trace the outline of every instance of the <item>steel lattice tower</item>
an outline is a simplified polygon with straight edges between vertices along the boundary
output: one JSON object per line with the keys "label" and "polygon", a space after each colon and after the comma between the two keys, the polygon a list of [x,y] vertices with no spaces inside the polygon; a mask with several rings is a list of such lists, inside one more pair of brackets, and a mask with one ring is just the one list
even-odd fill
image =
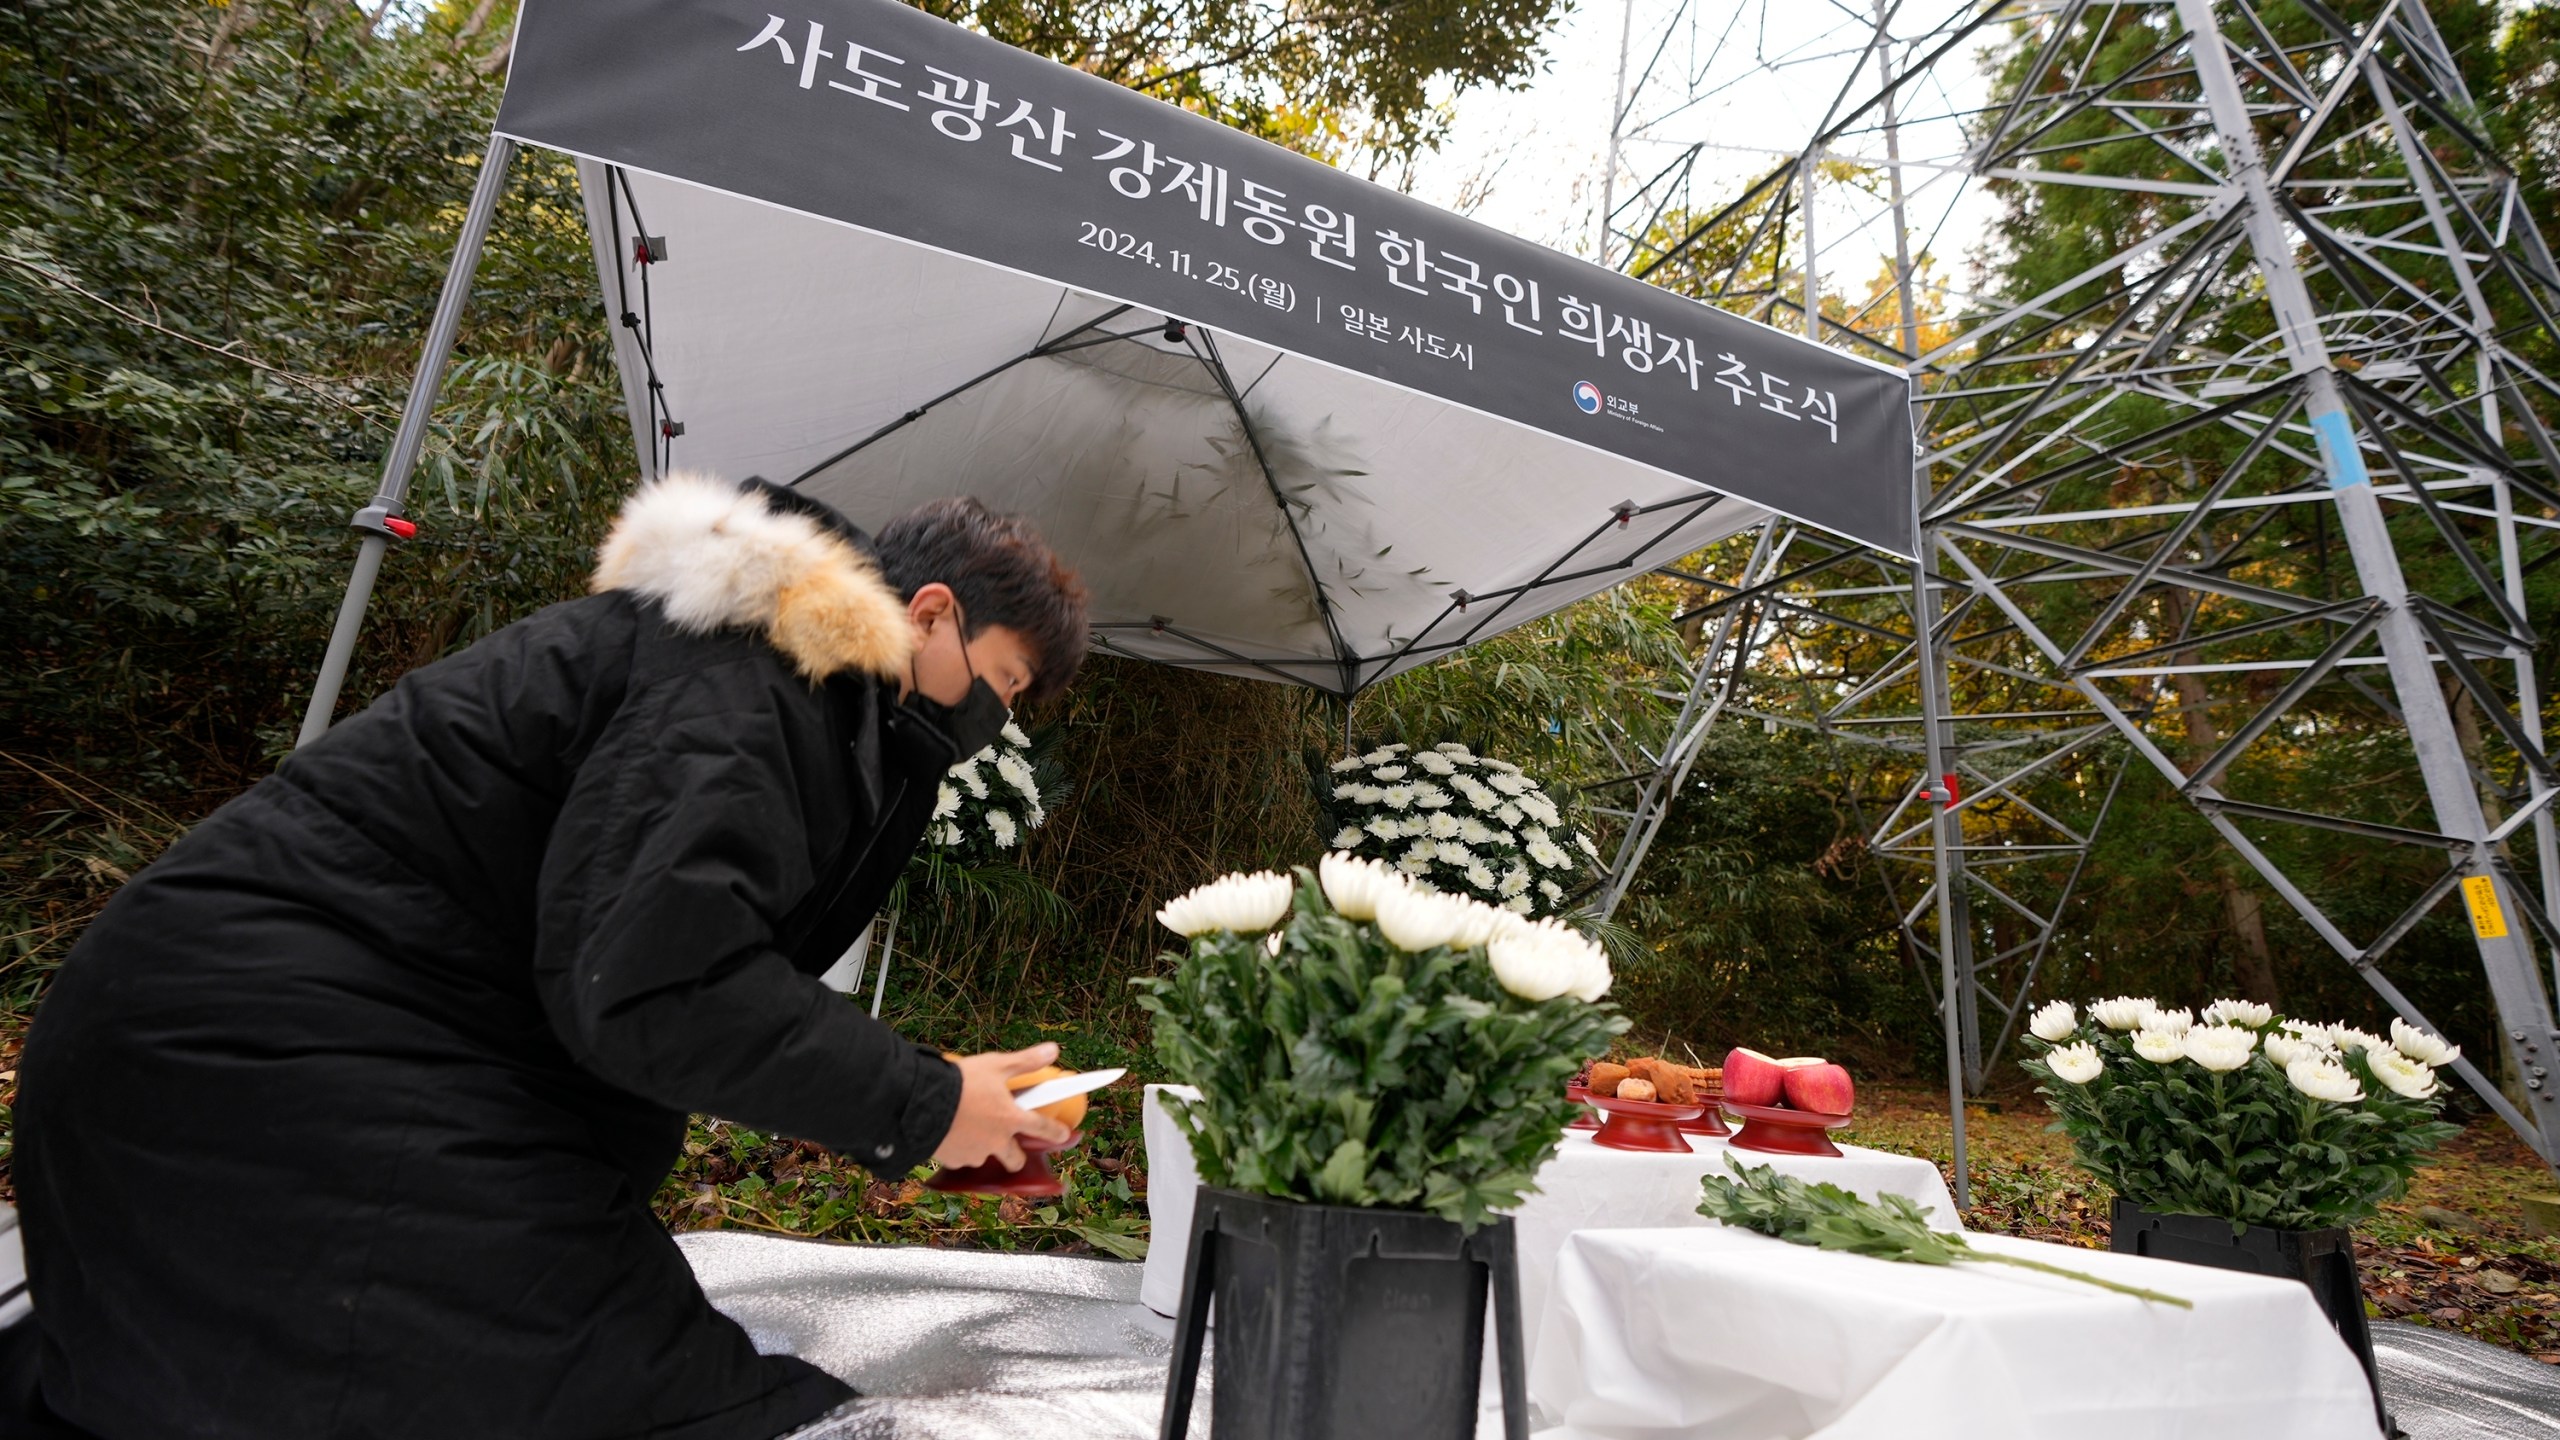
{"label": "steel lattice tower", "polygon": [[[1909,878],[1896,892],[1908,941],[1938,977],[1954,1095],[1978,1084],[2015,1032],[2074,885],[2130,766],[2152,769],[2203,816],[2262,883],[2404,1017],[2433,1029],[2388,974],[2392,947],[2440,905],[2467,906],[2518,1100],[2499,1088],[2485,1054],[2459,1062],[2460,1076],[2548,1162],[2560,1159],[2560,1044],[2550,996],[2560,958],[2560,859],[2524,575],[2560,552],[2560,381],[2547,371],[2560,273],[2422,0],[2335,9],[2189,0],[1996,0],[1921,17],[1911,0],[1879,0],[1873,22],[1828,46],[1838,97],[1808,139],[1719,209],[1692,203],[1714,143],[1692,142],[1610,209],[1608,257],[1634,274],[1792,326],[1907,368],[1923,445],[1914,476],[1924,538],[1918,567],[1780,519],[1761,528],[1738,575],[1697,576],[1702,642],[1687,688],[1606,806],[1623,821],[1602,908],[1621,899],[1712,724],[1808,726],[1876,762],[1902,789],[1870,843]],[[1929,191],[1995,190],[2044,208],[2112,190],[2114,223],[2077,273],[2033,296],[1953,296],[1937,326],[1920,326],[1911,218]],[[2325,845],[2411,847],[2442,862],[2434,880],[2382,922],[2341,918],[2335,891],[2287,870],[2274,837],[2307,830]],[[2405,782],[2309,809],[2264,798],[2294,739],[2350,721]],[[1858,306],[1821,303],[1821,260],[1843,207],[1889,229],[1893,281]],[[2000,40],[2012,56],[2002,100],[1966,102],[1944,76]],[[1820,628],[1848,669],[1805,676],[1790,637]]]}

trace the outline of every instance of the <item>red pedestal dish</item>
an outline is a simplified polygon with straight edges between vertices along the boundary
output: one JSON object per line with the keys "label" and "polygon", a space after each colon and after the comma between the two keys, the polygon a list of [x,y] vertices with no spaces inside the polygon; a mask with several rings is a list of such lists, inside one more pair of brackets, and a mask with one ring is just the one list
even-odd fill
{"label": "red pedestal dish", "polygon": [[1025,1136],[1019,1138],[1026,1160],[1021,1169],[1009,1171],[993,1160],[976,1166],[940,1170],[925,1182],[925,1189],[938,1192],[995,1196],[1049,1197],[1063,1194],[1064,1186],[1048,1165],[1048,1153],[1074,1147],[1083,1138],[1081,1130],[1072,1133],[1063,1143],[1054,1144]]}
{"label": "red pedestal dish", "polygon": [[1593,1140],[1600,1147],[1634,1151],[1686,1153],[1691,1149],[1680,1125],[1701,1115],[1702,1106],[1626,1100],[1590,1094],[1586,1100],[1606,1116]]}
{"label": "red pedestal dish", "polygon": [[1566,1087],[1566,1096],[1578,1106],[1576,1116],[1567,1126],[1567,1130],[1596,1130],[1600,1126],[1589,1107],[1591,1101],[1587,1090],[1583,1085],[1570,1083]]}
{"label": "red pedestal dish", "polygon": [[1721,1112],[1723,1098],[1720,1091],[1709,1090],[1702,1093],[1702,1113],[1695,1119],[1680,1122],[1679,1128],[1685,1133],[1720,1138],[1730,1136],[1732,1132],[1724,1122]]}
{"label": "red pedestal dish", "polygon": [[1842,1153],[1830,1140],[1827,1132],[1850,1125],[1852,1117],[1765,1106],[1741,1105],[1726,1099],[1721,1106],[1725,1113],[1744,1122],[1741,1130],[1729,1141],[1733,1148],[1778,1154],[1837,1157]]}

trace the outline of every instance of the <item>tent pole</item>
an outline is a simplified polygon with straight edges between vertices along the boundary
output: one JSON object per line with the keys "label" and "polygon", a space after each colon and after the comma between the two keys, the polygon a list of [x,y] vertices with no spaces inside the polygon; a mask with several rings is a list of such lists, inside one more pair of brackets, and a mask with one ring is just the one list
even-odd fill
{"label": "tent pole", "polygon": [[415,531],[399,515],[422,446],[478,262],[516,151],[515,141],[494,134],[490,139],[376,495],[350,520],[351,527],[365,532],[296,743],[297,750],[328,730],[390,537]]}
{"label": "tent pole", "polygon": [[1959,860],[1950,850],[1960,850],[1962,820],[1952,812],[1953,795],[1949,793],[1951,711],[1936,633],[1939,616],[1932,538],[1923,520],[1927,468],[1915,463],[1912,489],[1914,562],[1912,569],[1914,644],[1922,706],[1923,795],[1932,812],[1931,829],[1940,969],[1941,1010],[1952,1139],[1952,1195],[1959,1212],[1969,1208],[1969,1163],[1966,1132],[1966,1066],[1960,1018],[1960,995],[1974,983],[1970,965],[1959,965],[1960,909],[1956,902]]}

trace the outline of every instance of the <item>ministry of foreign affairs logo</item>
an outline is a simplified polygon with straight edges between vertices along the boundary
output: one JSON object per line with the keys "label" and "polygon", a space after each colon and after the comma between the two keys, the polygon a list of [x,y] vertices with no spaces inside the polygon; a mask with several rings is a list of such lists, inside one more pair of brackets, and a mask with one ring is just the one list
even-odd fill
{"label": "ministry of foreign affairs logo", "polygon": [[1574,403],[1585,414],[1596,415],[1603,409],[1604,401],[1602,393],[1596,385],[1586,379],[1575,382],[1572,391]]}

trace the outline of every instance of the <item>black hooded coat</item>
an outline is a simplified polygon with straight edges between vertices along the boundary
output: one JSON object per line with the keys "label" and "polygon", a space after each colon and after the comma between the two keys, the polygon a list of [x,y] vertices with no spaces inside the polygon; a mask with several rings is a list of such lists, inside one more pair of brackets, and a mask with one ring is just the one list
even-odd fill
{"label": "black hooded coat", "polygon": [[36,1017],[21,1066],[16,1161],[47,1408],[97,1437],[376,1437],[717,1440],[778,1435],[852,1394],[800,1360],[758,1354],[741,1328],[711,1308],[649,1202],[679,1154],[689,1111],[813,1140],[891,1176],[928,1157],[955,1114],[959,1074],[817,982],[879,907],[926,824],[951,742],[895,694],[914,641],[904,607],[842,518],[788,493],[673,478],[634,498],[601,553],[596,588],[416,672],[207,819],[122,889],[69,956]]}

